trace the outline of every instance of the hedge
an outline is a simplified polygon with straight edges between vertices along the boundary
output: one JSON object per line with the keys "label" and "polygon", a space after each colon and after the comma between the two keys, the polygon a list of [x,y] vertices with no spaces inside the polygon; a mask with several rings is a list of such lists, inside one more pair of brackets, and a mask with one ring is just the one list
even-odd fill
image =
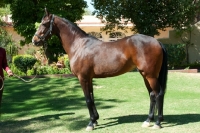
{"label": "hedge", "polygon": [[170,69],[174,69],[174,68],[179,66],[187,64],[186,63],[186,53],[185,44],[164,44],[165,48],[167,49],[168,61],[168,68]]}

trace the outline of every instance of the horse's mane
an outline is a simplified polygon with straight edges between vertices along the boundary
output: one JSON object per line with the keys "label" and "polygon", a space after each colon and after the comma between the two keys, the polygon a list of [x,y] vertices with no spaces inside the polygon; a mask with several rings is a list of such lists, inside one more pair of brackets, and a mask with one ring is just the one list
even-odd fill
{"label": "horse's mane", "polygon": [[[88,34],[79,27],[74,23],[65,18],[62,18],[56,15],[56,16],[62,20],[68,25],[69,25],[70,30],[75,31],[75,33],[78,33],[76,32],[81,33],[88,36],[92,37],[96,38],[95,37]],[[44,14],[44,16],[43,16],[41,21],[48,15]]]}
{"label": "horse's mane", "polygon": [[69,20],[65,18],[61,18],[65,23],[69,25],[70,30],[75,31],[75,33],[78,33],[76,32],[81,33],[85,35],[89,35],[88,34],[75,24],[70,21]]}
{"label": "horse's mane", "polygon": [[88,34],[79,27],[74,23],[65,18],[62,18],[58,16],[55,17],[57,17],[64,21],[68,26],[71,31],[73,31],[73,33],[78,33],[84,35],[85,35],[94,39],[97,39],[98,40],[96,37],[89,34]]}

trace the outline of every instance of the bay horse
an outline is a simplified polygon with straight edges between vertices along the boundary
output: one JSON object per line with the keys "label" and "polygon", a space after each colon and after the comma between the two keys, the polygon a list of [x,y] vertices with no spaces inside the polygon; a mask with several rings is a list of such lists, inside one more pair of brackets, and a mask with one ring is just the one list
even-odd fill
{"label": "bay horse", "polygon": [[137,68],[143,78],[150,97],[150,105],[149,114],[147,118],[142,125],[142,127],[147,127],[151,126],[150,121],[154,120],[155,110],[159,113],[156,121],[153,127],[156,128],[161,128],[161,123],[163,120],[163,112],[164,96],[166,88],[168,71],[167,68],[167,53],[165,49],[162,44],[158,42],[155,38],[148,36],[140,34],[136,34],[113,42],[104,42],[86,33],[73,23],[66,19],[49,13],[45,7],[45,13],[43,17],[40,25],[32,39],[33,45],[38,45],[45,42],[46,40],[50,38],[52,34],[56,35],[60,40],[64,49],[68,55],[70,60],[70,64],[72,73],[77,77],[81,85],[86,101],[89,112],[90,117],[90,121],[86,129],[88,131],[93,130],[99,118],[99,115],[96,108],[94,100],[93,87],[92,78],[103,78],[117,76],[125,73]]}

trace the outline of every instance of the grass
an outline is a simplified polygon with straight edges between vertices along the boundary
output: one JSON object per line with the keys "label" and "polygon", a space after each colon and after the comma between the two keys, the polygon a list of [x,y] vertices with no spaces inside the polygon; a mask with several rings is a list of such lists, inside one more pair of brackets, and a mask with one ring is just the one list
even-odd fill
{"label": "grass", "polygon": [[[200,131],[200,105],[199,107],[200,99],[200,74],[173,73],[169,73],[168,80],[168,88],[165,96],[164,113],[165,119],[162,125],[164,127],[158,131],[150,128],[141,128],[142,122],[146,119],[149,108],[149,99],[147,91],[144,85],[143,80],[139,73],[135,72],[131,72],[117,77],[101,79],[94,79],[94,89],[96,105],[101,118],[98,121],[99,125],[95,128],[94,133],[126,133],[135,132],[142,133],[140,132],[152,133],[156,132],[167,133],[179,133],[186,132],[195,133]],[[1,111],[0,122],[0,132],[3,133],[50,133],[85,133],[85,128],[89,121],[89,114],[85,103],[85,99],[79,83],[76,78],[39,78],[30,83],[25,83],[20,80],[13,78],[5,79],[5,87]]]}

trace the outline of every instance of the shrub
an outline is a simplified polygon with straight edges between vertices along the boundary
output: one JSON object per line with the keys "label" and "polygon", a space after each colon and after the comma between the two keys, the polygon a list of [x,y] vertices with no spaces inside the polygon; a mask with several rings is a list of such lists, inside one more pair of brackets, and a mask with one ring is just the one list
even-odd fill
{"label": "shrub", "polygon": [[22,72],[18,69],[17,68],[13,63],[10,63],[9,65],[13,73],[17,75],[23,76],[27,75],[26,74]]}
{"label": "shrub", "polygon": [[39,75],[52,74],[71,74],[71,71],[67,68],[58,68],[54,66],[42,66],[37,68],[37,72],[35,72]]}
{"label": "shrub", "polygon": [[185,44],[165,44],[166,50],[167,48],[168,58],[168,65],[169,69],[175,69],[173,68],[178,67],[186,63],[186,55]]}
{"label": "shrub", "polygon": [[17,69],[26,74],[27,76],[27,71],[33,68],[33,67],[36,62],[37,61],[35,57],[30,55],[18,55],[13,57],[13,62]]}
{"label": "shrub", "polygon": [[71,71],[70,67],[70,63],[69,58],[67,54],[66,54],[62,56],[60,56],[58,57],[58,61],[64,64],[65,68],[69,69]]}
{"label": "shrub", "polygon": [[68,55],[66,55],[64,62],[65,63],[65,67],[70,70],[68,71],[71,71],[70,65],[70,61]]}

